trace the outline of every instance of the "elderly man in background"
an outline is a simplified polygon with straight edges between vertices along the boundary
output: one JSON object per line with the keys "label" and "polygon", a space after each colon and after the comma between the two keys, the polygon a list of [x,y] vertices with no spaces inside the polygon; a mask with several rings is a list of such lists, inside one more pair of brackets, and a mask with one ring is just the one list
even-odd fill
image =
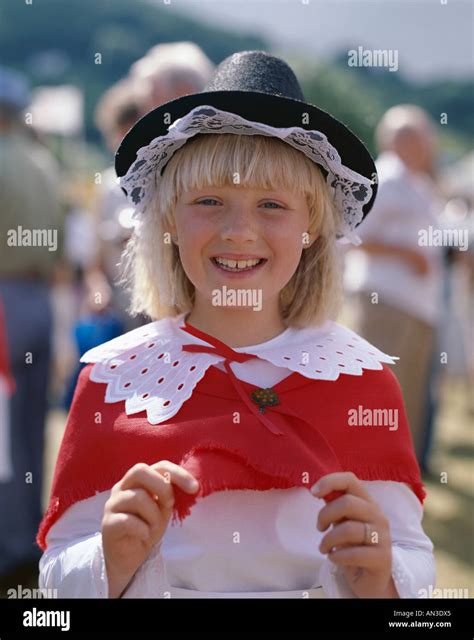
{"label": "elderly man in background", "polygon": [[[398,105],[385,112],[376,130],[376,139],[380,154],[376,163],[379,176],[379,189],[373,210],[358,230],[363,243],[359,248],[363,251],[358,280],[345,282],[354,291],[358,309],[357,329],[367,339],[383,351],[400,357],[393,370],[401,385],[418,460],[424,468],[429,371],[436,344],[436,330],[441,316],[443,265],[443,248],[438,246],[425,246],[420,240],[420,231],[438,227],[441,207],[432,178],[434,171],[436,137],[434,125],[424,111],[413,105]],[[346,271],[346,277],[352,271],[349,258]]]}
{"label": "elderly man in background", "polygon": [[55,162],[47,150],[34,140],[32,134],[25,126],[22,113],[29,103],[29,91],[23,76],[4,68],[0,69],[0,300],[4,310],[6,339],[10,368],[15,387],[8,406],[8,437],[2,440],[9,443],[7,452],[10,474],[0,473],[0,579],[17,575],[22,570],[28,573],[36,568],[40,555],[35,543],[36,532],[42,516],[41,497],[43,473],[44,430],[47,405],[52,321],[50,303],[50,282],[60,254],[62,219],[58,188],[58,172]]}

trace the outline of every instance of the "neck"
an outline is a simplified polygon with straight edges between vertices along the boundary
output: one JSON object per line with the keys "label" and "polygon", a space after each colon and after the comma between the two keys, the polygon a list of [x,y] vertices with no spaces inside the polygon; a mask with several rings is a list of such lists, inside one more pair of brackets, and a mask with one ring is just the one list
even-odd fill
{"label": "neck", "polygon": [[197,303],[190,313],[185,319],[187,323],[199,330],[211,335],[231,347],[236,348],[259,344],[268,341],[285,331],[286,327],[278,312],[267,310],[254,311],[250,308],[227,308],[217,307],[203,308]]}

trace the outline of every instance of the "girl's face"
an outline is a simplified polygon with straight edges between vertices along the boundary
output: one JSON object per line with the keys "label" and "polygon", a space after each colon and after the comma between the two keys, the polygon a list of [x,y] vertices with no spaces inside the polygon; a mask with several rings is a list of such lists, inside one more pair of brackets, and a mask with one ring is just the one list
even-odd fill
{"label": "girl's face", "polygon": [[200,297],[209,300],[217,289],[227,288],[260,290],[263,302],[278,301],[279,293],[292,277],[299,263],[303,249],[309,247],[315,236],[308,233],[310,211],[305,196],[285,190],[272,191],[231,185],[222,187],[211,186],[183,192],[178,199],[175,211],[175,225],[172,232],[177,236],[181,262],[186,273],[196,290],[196,300]]}

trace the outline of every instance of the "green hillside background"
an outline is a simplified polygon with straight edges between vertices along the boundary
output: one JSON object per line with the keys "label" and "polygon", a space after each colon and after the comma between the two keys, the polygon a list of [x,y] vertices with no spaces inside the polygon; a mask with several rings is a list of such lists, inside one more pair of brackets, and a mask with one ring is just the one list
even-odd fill
{"label": "green hillside background", "polygon": [[[86,140],[94,145],[100,145],[100,137],[93,123],[93,111],[102,92],[127,73],[130,66],[150,48],[158,43],[188,40],[195,41],[216,64],[234,51],[249,49],[271,50],[267,42],[257,35],[231,32],[191,19],[183,13],[141,0],[32,0],[32,4],[15,0],[4,0],[0,6],[0,58],[3,64],[25,72],[34,86],[73,83],[84,90],[86,110]],[[374,152],[373,129],[383,112],[394,104],[411,102],[425,108],[438,124],[442,113],[448,113],[448,124],[439,127],[444,162],[452,161],[467,152],[472,145],[474,134],[474,108],[473,85],[468,81],[452,81],[448,78],[421,86],[410,82],[401,74],[378,69],[347,67],[347,50],[352,47],[351,43],[330,62],[286,56],[284,51],[272,51],[285,57],[296,69],[308,99],[341,119],[363,139]],[[102,64],[93,63],[96,52],[102,55]]]}

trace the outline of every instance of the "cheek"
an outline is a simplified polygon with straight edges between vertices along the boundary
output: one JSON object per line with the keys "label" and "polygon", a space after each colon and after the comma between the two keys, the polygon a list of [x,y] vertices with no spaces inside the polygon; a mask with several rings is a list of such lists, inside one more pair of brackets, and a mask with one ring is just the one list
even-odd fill
{"label": "cheek", "polygon": [[276,281],[287,282],[295,272],[300,262],[303,250],[303,234],[307,229],[307,225],[304,220],[298,219],[293,221],[287,221],[287,223],[274,228],[268,235],[268,241],[274,256],[274,262],[272,266],[272,273]]}
{"label": "cheek", "polygon": [[189,215],[178,215],[176,218],[176,223],[179,239],[180,246],[184,247],[192,253],[198,252],[204,243],[205,243],[212,233],[212,228],[208,222],[197,216]]}
{"label": "cheek", "polygon": [[280,258],[286,258],[290,260],[301,254],[303,242],[303,234],[307,227],[299,223],[299,221],[289,222],[285,224],[273,227],[268,229],[267,238],[268,243],[272,246],[274,252],[279,254]]}
{"label": "cheek", "polygon": [[181,263],[189,279],[196,285],[202,276],[203,271],[202,256],[204,249],[211,239],[213,232],[212,227],[209,223],[198,216],[193,215],[189,212],[181,212],[177,210],[175,216],[176,227],[179,239],[179,251]]}

